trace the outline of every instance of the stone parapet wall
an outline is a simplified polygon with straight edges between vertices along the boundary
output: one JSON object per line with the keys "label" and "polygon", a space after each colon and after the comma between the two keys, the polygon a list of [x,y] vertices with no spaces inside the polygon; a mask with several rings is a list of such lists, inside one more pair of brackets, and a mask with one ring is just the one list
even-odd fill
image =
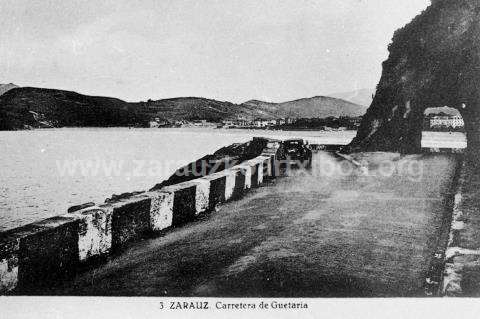
{"label": "stone parapet wall", "polygon": [[441,295],[449,297],[480,297],[480,216],[479,212],[480,202],[480,167],[478,164],[478,153],[470,154],[467,153],[466,158],[461,168],[459,177],[458,186],[454,196],[454,203],[447,248],[444,255],[444,265],[443,276],[441,284]]}
{"label": "stone parapet wall", "polygon": [[248,190],[262,185],[266,179],[279,176],[275,170],[277,159],[281,156],[282,142],[273,140],[268,142],[261,155],[231,168],[189,181],[163,187],[157,190],[116,197],[100,205],[82,205],[70,210],[67,214],[47,219],[0,233],[0,294],[14,293],[19,294],[48,294],[49,288],[78,273],[83,269],[107,257],[113,252],[120,250],[128,243],[146,236],[157,235],[166,229],[184,224],[194,220],[198,215],[215,209],[218,204],[241,197]]}

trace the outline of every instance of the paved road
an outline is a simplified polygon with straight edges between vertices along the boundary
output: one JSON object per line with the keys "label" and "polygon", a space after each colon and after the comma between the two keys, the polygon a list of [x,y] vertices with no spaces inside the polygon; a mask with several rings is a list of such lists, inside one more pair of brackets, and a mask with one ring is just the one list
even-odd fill
{"label": "paved road", "polygon": [[[446,210],[444,204],[453,177],[455,158],[446,155],[426,156],[410,156],[399,160],[390,154],[368,154],[369,171],[348,170],[348,165],[326,153],[319,153],[314,156],[314,166],[311,172],[297,171],[250,192],[245,198],[224,205],[218,210],[193,223],[171,231],[162,237],[133,244],[119,256],[100,267],[82,275],[49,294],[90,295],[220,296],[263,297],[370,296],[417,296],[423,294],[423,286]],[[344,174],[329,174],[328,169],[343,167]],[[394,166],[379,164],[388,158],[393,160]],[[392,176],[380,176],[393,169],[398,169]]]}

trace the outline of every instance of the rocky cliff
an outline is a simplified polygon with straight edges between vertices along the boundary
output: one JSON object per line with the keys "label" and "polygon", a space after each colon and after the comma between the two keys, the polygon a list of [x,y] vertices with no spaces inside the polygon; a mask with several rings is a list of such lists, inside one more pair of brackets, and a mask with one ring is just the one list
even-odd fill
{"label": "rocky cliff", "polygon": [[425,108],[447,106],[458,108],[465,120],[469,147],[480,147],[480,72],[480,0],[435,0],[428,8],[405,27],[395,32],[392,42],[389,47],[389,57],[383,64],[383,72],[373,100],[353,141],[343,150],[348,152],[378,150],[411,153],[420,151],[422,122]]}

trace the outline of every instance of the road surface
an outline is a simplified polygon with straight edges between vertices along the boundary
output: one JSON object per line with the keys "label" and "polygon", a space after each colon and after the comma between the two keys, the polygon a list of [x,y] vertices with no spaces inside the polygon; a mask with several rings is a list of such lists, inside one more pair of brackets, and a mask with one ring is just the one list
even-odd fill
{"label": "road surface", "polygon": [[104,295],[254,297],[344,297],[376,296],[422,296],[424,283],[446,214],[449,214],[445,204],[449,194],[457,159],[449,155],[417,155],[400,158],[393,154],[376,153],[358,157],[360,161],[368,159],[368,170],[353,169],[351,165],[326,153],[314,154],[314,164],[311,171],[298,170],[249,192],[243,199],[222,205],[219,210],[208,214],[194,222],[167,232],[164,236],[135,243],[108,262],[46,293],[62,295]]}

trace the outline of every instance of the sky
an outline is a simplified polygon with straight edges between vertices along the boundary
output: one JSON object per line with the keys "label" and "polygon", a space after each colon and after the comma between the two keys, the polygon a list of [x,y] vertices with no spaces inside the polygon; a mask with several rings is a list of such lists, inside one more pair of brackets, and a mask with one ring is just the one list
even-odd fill
{"label": "sky", "polygon": [[113,96],[130,101],[186,96],[199,96],[235,102],[257,99],[276,102],[365,88],[375,88],[381,74],[381,64],[388,56],[387,48],[394,31],[407,23],[430,4],[428,0],[228,0],[0,0],[0,83],[12,82],[18,85],[63,89],[91,95]]}

